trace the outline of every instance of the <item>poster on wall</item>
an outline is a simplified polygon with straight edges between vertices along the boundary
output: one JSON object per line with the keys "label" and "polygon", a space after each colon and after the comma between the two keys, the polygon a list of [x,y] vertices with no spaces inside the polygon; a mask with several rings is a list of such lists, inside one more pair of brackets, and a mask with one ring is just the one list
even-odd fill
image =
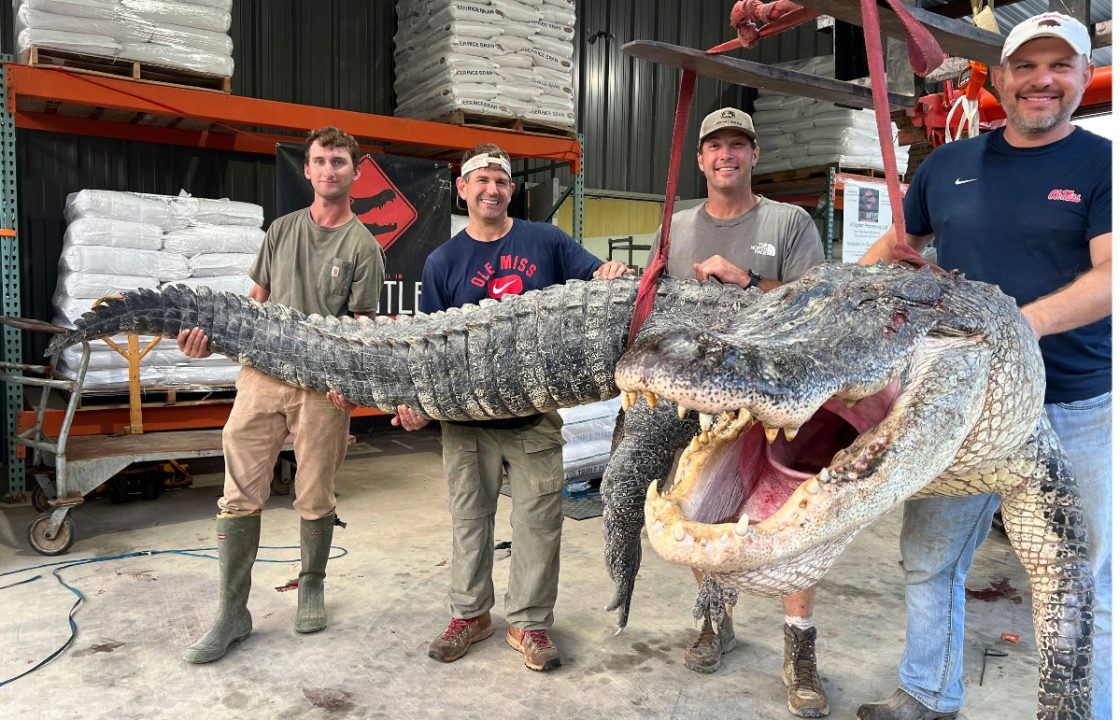
{"label": "poster on wall", "polygon": [[[378,312],[383,315],[412,315],[418,311],[422,291],[421,274],[427,256],[450,237],[451,187],[450,165],[445,162],[388,155],[364,155],[359,162],[360,174],[351,188],[351,209],[365,225],[386,253],[387,267]],[[277,149],[277,216],[310,206],[314,192],[304,174],[304,149],[302,145],[278,144]]]}
{"label": "poster on wall", "polygon": [[[843,194],[842,251],[842,261],[846,263],[856,263],[875,242],[893,225],[893,215],[885,180],[866,178],[856,179],[848,176],[844,178]],[[907,186],[903,183],[902,188],[904,194]]]}

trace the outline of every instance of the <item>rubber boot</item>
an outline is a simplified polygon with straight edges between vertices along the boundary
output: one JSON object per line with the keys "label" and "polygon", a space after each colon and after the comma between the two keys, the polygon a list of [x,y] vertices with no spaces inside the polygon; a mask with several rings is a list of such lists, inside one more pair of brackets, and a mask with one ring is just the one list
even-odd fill
{"label": "rubber boot", "polygon": [[335,515],[332,511],[325,517],[311,521],[301,518],[300,537],[302,568],[299,576],[298,605],[295,627],[297,633],[313,633],[325,628],[327,624],[324,597],[324,584],[325,572],[333,537]]}
{"label": "rubber boot", "polygon": [[219,516],[216,521],[219,557],[219,588],[220,602],[218,615],[209,631],[203,638],[186,650],[182,659],[192,663],[208,663],[223,657],[232,643],[246,639],[252,630],[252,619],[247,604],[251,582],[251,570],[256,558],[260,537],[261,519],[259,514],[244,517],[232,516]]}

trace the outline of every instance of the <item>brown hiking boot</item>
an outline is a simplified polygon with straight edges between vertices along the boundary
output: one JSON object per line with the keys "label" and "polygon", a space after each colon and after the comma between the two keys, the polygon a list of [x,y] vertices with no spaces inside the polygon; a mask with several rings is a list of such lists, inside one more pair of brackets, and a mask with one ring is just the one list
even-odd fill
{"label": "brown hiking boot", "polygon": [[864,704],[858,707],[857,714],[858,720],[953,720],[958,717],[958,711],[937,711],[929,708],[901,689],[897,689],[889,699],[878,703]]}
{"label": "brown hiking boot", "polygon": [[524,663],[527,668],[537,671],[547,671],[562,665],[559,651],[551,639],[547,630],[524,630],[510,625],[507,635],[507,643],[513,648],[523,653]]}
{"label": "brown hiking boot", "polygon": [[452,618],[446,630],[432,642],[429,648],[429,657],[436,660],[447,663],[453,662],[466,654],[471,644],[483,640],[491,635],[493,630],[489,612],[473,618]]}
{"label": "brown hiking boot", "polygon": [[785,642],[785,658],[782,675],[782,680],[788,689],[788,709],[795,716],[806,718],[817,718],[827,716],[829,712],[828,700],[817,673],[815,654],[816,628],[812,627],[804,630],[786,624],[784,628]]}
{"label": "brown hiking boot", "polygon": [[731,615],[725,613],[723,621],[719,626],[718,633],[713,629],[709,614],[705,612],[703,620],[703,625],[698,635],[685,654],[685,664],[687,668],[700,673],[713,673],[720,667],[722,654],[727,653],[735,647],[736,642]]}

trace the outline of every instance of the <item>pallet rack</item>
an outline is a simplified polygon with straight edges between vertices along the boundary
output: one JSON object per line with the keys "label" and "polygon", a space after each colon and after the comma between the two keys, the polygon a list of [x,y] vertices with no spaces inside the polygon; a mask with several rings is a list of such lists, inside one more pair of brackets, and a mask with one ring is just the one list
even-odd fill
{"label": "pallet rack", "polygon": [[[582,234],[583,173],[582,168],[582,138],[519,132],[505,129],[454,125],[221,94],[211,91],[86,74],[63,68],[37,68],[16,64],[11,55],[0,55],[0,273],[3,315],[21,315],[17,194],[16,129],[94,136],[227,151],[273,155],[278,142],[300,142],[305,132],[330,123],[348,130],[366,151],[457,162],[461,152],[479,143],[492,142],[504,147],[514,159],[542,159],[566,165],[573,175],[574,233],[578,240]],[[7,488],[0,496],[21,498],[26,490],[24,463],[12,438],[23,407],[22,389],[13,383],[4,386]],[[229,405],[189,406],[191,418],[183,418],[186,427],[215,427],[223,424]],[[23,360],[20,330],[3,327],[3,362],[19,363]],[[174,408],[163,408],[156,426],[175,426]],[[100,416],[89,424],[93,432],[117,421]],[[122,424],[129,424],[126,410]]]}

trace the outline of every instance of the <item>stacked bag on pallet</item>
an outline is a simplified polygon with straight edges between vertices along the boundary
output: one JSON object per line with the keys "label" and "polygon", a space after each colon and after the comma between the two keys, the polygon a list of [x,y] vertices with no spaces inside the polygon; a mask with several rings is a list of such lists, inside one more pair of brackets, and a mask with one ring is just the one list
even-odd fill
{"label": "stacked bag on pallet", "polygon": [[34,47],[134,61],[223,77],[232,77],[234,66],[232,55],[233,45],[230,35],[232,0],[14,0],[16,45],[21,54]]}
{"label": "stacked bag on pallet", "polygon": [[562,435],[565,443],[562,451],[565,483],[570,491],[577,492],[589,489],[591,481],[602,477],[609,459],[615,425],[621,406],[621,398],[617,397],[606,401],[570,408],[563,408],[558,411],[563,420]]}
{"label": "stacked bag on pallet", "polygon": [[[54,296],[55,324],[73,328],[75,320],[90,309],[98,298],[134,289],[157,289],[173,284],[210,287],[215,290],[247,294],[253,283],[246,274],[264,240],[262,207],[251,203],[100,190],[83,190],[68,197],[64,214],[68,223],[59,264],[58,282]],[[141,386],[205,386],[233,384],[240,366],[221,355],[196,360],[180,353],[173,339],[163,339],[141,361]],[[116,389],[128,386],[127,360],[102,341],[92,342],[85,388]],[[65,350],[58,367],[68,377],[75,378],[83,351],[79,344]],[[127,348],[127,335],[118,335],[111,339],[122,348]],[[154,338],[140,336],[140,350]]]}
{"label": "stacked bag on pallet", "polygon": [[398,116],[435,120],[456,112],[502,119],[516,119],[563,128],[575,128],[573,69],[575,14],[575,0],[397,0],[398,31],[394,37],[395,90]]}
{"label": "stacked bag on pallet", "polygon": [[[837,163],[843,167],[884,170],[873,110],[842,108],[832,103],[760,90],[754,105],[753,119],[758,135],[760,159],[754,171],[755,175],[772,172]],[[834,77],[833,56],[819,56],[808,60],[780,64],[779,67],[819,76]],[[908,156],[907,148],[897,145],[897,129],[891,125],[899,174],[905,173]]]}

